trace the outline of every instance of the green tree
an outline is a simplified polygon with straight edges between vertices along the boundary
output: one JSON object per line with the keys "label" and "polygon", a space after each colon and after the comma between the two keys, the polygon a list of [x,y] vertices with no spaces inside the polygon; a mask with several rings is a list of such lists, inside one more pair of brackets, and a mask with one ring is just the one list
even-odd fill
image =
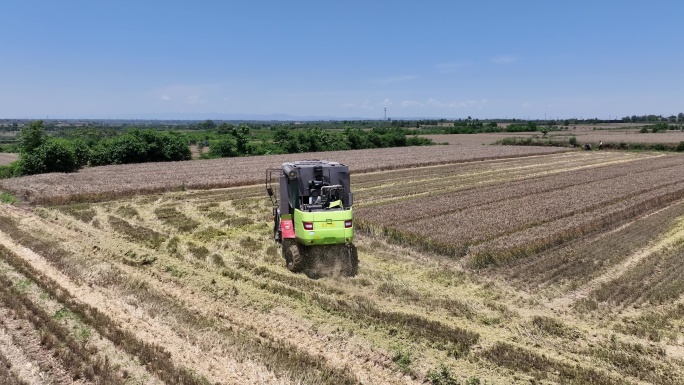
{"label": "green tree", "polygon": [[250,127],[246,124],[242,124],[237,127],[233,127],[230,132],[235,139],[236,143],[236,150],[239,155],[244,155],[249,153],[248,142],[249,135],[250,131]]}
{"label": "green tree", "polygon": [[216,128],[216,123],[211,120],[206,120],[198,124],[198,129],[203,130],[212,130]]}
{"label": "green tree", "polygon": [[236,148],[236,144],[234,139],[230,138],[225,138],[211,142],[210,146],[209,155],[211,157],[233,157],[238,155]]}
{"label": "green tree", "polygon": [[47,138],[46,134],[45,134],[42,120],[36,120],[21,128],[19,140],[19,148],[21,153],[30,153],[32,152],[46,142]]}
{"label": "green tree", "polygon": [[29,153],[23,154],[18,165],[18,173],[21,175],[29,175],[53,172],[75,172],[79,167],[73,145],[68,141],[64,139],[53,139],[46,140],[46,141]]}

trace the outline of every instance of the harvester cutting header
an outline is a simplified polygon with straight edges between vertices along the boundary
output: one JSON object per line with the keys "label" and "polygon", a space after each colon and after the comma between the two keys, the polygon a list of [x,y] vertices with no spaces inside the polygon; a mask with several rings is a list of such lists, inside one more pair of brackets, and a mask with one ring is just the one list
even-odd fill
{"label": "harvester cutting header", "polygon": [[[354,233],[353,220],[353,194],[350,188],[350,176],[348,166],[340,163],[325,161],[299,161],[291,163],[284,163],[281,169],[268,169],[266,175],[266,190],[273,204],[274,232],[274,240],[281,243],[283,256],[290,271],[303,272],[312,277],[334,273],[351,276],[357,274],[358,264],[357,251],[353,244]],[[276,193],[273,181],[278,178]]]}

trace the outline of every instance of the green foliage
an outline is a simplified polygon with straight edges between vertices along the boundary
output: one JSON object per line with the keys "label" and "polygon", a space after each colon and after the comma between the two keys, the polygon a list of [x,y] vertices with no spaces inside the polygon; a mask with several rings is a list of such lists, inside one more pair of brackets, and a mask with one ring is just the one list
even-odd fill
{"label": "green foliage", "polygon": [[236,143],[234,139],[229,138],[222,139],[210,142],[209,157],[233,157],[238,155]]}
{"label": "green foliage", "polygon": [[19,145],[20,153],[25,154],[30,153],[45,143],[47,139],[45,134],[42,120],[36,120],[23,127],[21,130],[19,138]]}
{"label": "green foliage", "polygon": [[18,169],[19,161],[15,161],[8,165],[6,165],[0,166],[0,179],[5,179],[14,177],[19,175],[18,173]]}
{"label": "green foliage", "polygon": [[402,372],[406,374],[413,375],[413,371],[411,368],[412,359],[410,351],[398,347],[395,351],[392,361],[399,367]]}
{"label": "green foliage", "polygon": [[654,124],[651,126],[653,134],[654,133],[656,133],[660,131],[664,131],[669,129],[669,127],[668,123],[664,122],[661,122]]}
{"label": "green foliage", "polygon": [[245,124],[239,125],[241,126],[231,128],[230,133],[235,139],[236,143],[236,149],[238,154],[249,154],[248,140],[250,131],[250,127]]}
{"label": "green foliage", "polygon": [[460,385],[456,378],[454,378],[449,369],[449,368],[442,364],[438,370],[430,370],[427,375],[428,379],[432,385]]}
{"label": "green foliage", "polygon": [[684,141],[680,141],[676,148],[676,151],[680,152],[684,152]]}
{"label": "green foliage", "polygon": [[79,168],[76,155],[74,148],[70,142],[64,139],[50,138],[45,141],[39,146],[28,152],[21,153],[19,162],[17,167],[19,175],[29,175],[53,172],[74,172]]}
{"label": "green foliage", "polygon": [[537,123],[533,122],[528,122],[524,125],[520,124],[511,124],[506,127],[504,131],[507,132],[534,132],[538,130],[538,126]]}
{"label": "green foliage", "polygon": [[569,144],[573,146],[573,147],[577,147],[578,143],[577,142],[577,138],[574,136],[573,136],[569,138]]}
{"label": "green foliage", "polygon": [[85,166],[89,164],[90,158],[90,148],[84,139],[75,139],[71,141],[71,145],[73,149],[76,163],[77,167],[80,168]]}
{"label": "green foliage", "polygon": [[192,157],[186,139],[179,133],[132,129],[126,133],[109,139],[105,139],[99,142],[93,147],[90,160],[90,164],[94,166],[113,164],[122,164],[165,161],[173,161],[188,160]]}
{"label": "green foliage", "polygon": [[13,204],[17,202],[18,201],[17,198],[10,194],[6,192],[0,192],[0,202],[9,204]]}
{"label": "green foliage", "polygon": [[8,177],[18,175],[29,175],[50,172],[73,172],[79,168],[75,148],[70,142],[64,139],[52,138],[48,138],[45,133],[42,120],[37,120],[23,127],[21,131],[19,140],[20,158],[18,162],[3,170],[2,173],[4,177]]}

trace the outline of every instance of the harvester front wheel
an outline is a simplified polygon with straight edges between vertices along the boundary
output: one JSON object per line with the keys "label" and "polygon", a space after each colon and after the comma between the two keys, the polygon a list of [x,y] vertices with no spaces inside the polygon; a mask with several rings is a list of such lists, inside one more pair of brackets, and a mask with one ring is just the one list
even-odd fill
{"label": "harvester front wheel", "polygon": [[304,267],[304,257],[301,248],[297,242],[291,239],[284,239],[282,243],[282,252],[284,257],[286,261],[286,265],[289,270],[293,272],[300,272]]}

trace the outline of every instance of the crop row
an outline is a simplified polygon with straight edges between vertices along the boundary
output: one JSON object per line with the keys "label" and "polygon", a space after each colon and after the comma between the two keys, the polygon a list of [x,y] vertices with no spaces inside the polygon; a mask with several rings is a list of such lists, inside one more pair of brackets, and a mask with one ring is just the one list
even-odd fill
{"label": "crop row", "polygon": [[[8,358],[0,347],[0,385],[27,385],[30,383],[25,379],[20,377],[17,372],[9,358]],[[2,326],[2,322],[0,320],[0,327]]]}
{"label": "crop row", "polygon": [[[568,226],[580,229],[582,234],[587,234],[584,228],[587,223],[596,223],[595,218],[607,211],[617,212],[634,202],[650,202],[648,209],[657,208],[659,204],[671,202],[684,192],[684,165],[669,158],[653,160],[633,163],[616,173],[609,167],[597,170],[592,169],[542,178],[532,181],[523,182],[490,191],[488,187],[472,189],[463,194],[465,199],[461,200],[459,192],[435,199],[406,200],[399,204],[372,207],[367,210],[360,209],[358,225],[362,228],[387,234],[398,239],[423,245],[434,250],[459,255],[484,253],[489,249],[499,250],[541,240],[543,245],[535,245],[537,249],[549,246],[548,235],[560,230],[567,231]],[[532,236],[541,225],[545,225],[542,238],[519,237],[527,231]],[[638,210],[631,210],[629,214],[639,214]]]}
{"label": "crop row", "polygon": [[504,276],[507,280],[531,287],[535,287],[556,282],[571,282],[575,285],[581,285],[589,281],[608,269],[620,263],[629,256],[663,234],[674,224],[676,220],[684,215],[684,203],[679,203],[662,211],[639,219],[629,225],[609,234],[603,234],[587,239],[580,239],[570,242],[562,248],[556,248],[525,259],[520,259],[497,270],[496,274]]}
{"label": "crop row", "polygon": [[[117,322],[96,308],[80,302],[60,286],[57,282],[36,270],[35,268],[8,249],[0,245],[0,254],[5,261],[19,272],[34,282],[43,290],[65,306],[69,310],[78,315],[83,322],[92,327],[101,335],[129,354],[139,357],[151,371],[157,373],[162,380],[168,383],[201,384],[205,381],[184,369],[178,367],[171,361],[169,353],[159,346],[147,343],[140,340],[132,333],[121,328]],[[35,247],[39,241],[24,233],[9,222],[3,220],[2,231],[10,234],[21,235],[19,238]],[[65,355],[79,354],[76,346],[68,346]],[[63,254],[62,250],[56,249],[53,244],[49,251],[54,254]],[[25,301],[25,306],[33,306],[30,301]],[[54,342],[62,341],[64,338],[57,338]],[[80,365],[76,365],[74,369],[79,370]],[[42,318],[40,322],[48,322]]]}
{"label": "crop row", "polygon": [[[407,221],[411,222],[466,209],[473,209],[479,206],[489,205],[495,202],[506,201],[525,196],[550,192],[564,194],[564,189],[572,187],[585,185],[592,182],[607,181],[620,177],[636,177],[641,173],[647,173],[681,165],[681,159],[671,157],[633,163],[603,166],[557,173],[504,183],[499,183],[484,187],[481,183],[469,184],[461,183],[454,188],[460,188],[464,191],[455,191],[435,196],[423,197],[410,202],[412,209],[406,210],[408,202],[404,201],[385,204],[376,204],[373,200],[361,201],[356,213],[362,220],[372,223]],[[430,191],[431,187],[424,182],[424,190]],[[398,193],[403,192],[403,187],[397,186]]]}
{"label": "crop row", "polygon": [[592,210],[569,216],[563,217],[553,221],[538,224],[517,232],[506,235],[471,248],[469,263],[474,266],[507,263],[518,258],[529,257],[545,249],[565,243],[574,239],[601,231],[614,228],[639,216],[655,211],[676,201],[684,199],[684,182],[671,185],[653,190]]}
{"label": "crop row", "polygon": [[624,317],[622,324],[616,325],[616,330],[631,335],[657,342],[667,337],[673,342],[676,343],[684,332],[684,304],[678,303],[671,306],[661,306],[657,308],[651,309],[647,312],[630,317]]}
{"label": "crop row", "polygon": [[[73,380],[84,378],[96,384],[123,384],[124,380],[110,365],[108,361],[103,359],[98,355],[82,341],[78,341],[72,334],[70,330],[63,326],[42,308],[35,303],[30,298],[15,287],[7,276],[0,274],[0,303],[12,310],[15,316],[29,321],[35,329],[41,330],[41,345],[52,351],[69,373]],[[6,257],[9,251],[0,245],[0,256]]]}
{"label": "crop row", "polygon": [[[156,244],[145,244],[144,240],[131,237],[129,228],[143,229],[147,232],[153,231],[163,234],[159,229],[160,223],[142,214],[148,221],[138,218],[122,226],[121,220],[107,213],[110,225],[115,224],[114,230],[151,249],[156,249],[163,255],[166,251],[180,258],[175,268],[167,270],[166,274],[180,276],[189,269],[196,273],[198,269],[205,269],[216,274],[213,279],[219,284],[240,281],[259,290],[295,299],[307,307],[312,306],[335,315],[366,324],[370,323],[393,330],[402,330],[414,338],[425,339],[455,354],[461,355],[466,353],[472,345],[478,341],[478,334],[448,323],[436,321],[424,316],[408,312],[383,309],[384,304],[377,303],[370,297],[333,287],[322,282],[312,281],[300,276],[278,272],[248,261],[263,254],[261,243],[242,239],[235,239],[232,243],[239,243],[241,255],[249,255],[247,259],[226,252],[225,237],[202,236],[213,227],[200,226],[191,234],[179,234],[183,241],[176,237],[169,240],[165,251]],[[434,309],[442,309],[451,316],[470,318],[474,317],[474,311],[458,300],[438,297],[408,289],[401,290],[392,285],[382,285],[378,290],[383,297],[392,292],[418,307],[428,306]],[[186,216],[193,217],[201,212],[207,217],[220,212],[214,210],[219,206],[214,204],[196,205],[198,211],[184,210]],[[105,209],[111,212],[118,212],[121,208],[113,205]],[[233,238],[241,238],[239,228],[226,231],[236,231]],[[252,247],[259,247],[256,255],[250,251]],[[160,299],[148,300],[143,303],[152,302],[160,303]],[[193,315],[185,315],[180,318],[187,319]],[[164,304],[164,308],[171,309],[170,305]],[[136,212],[144,213],[142,208]]]}
{"label": "crop row", "polygon": [[538,380],[545,380],[565,384],[573,384],[582,385],[586,384],[605,385],[622,385],[634,383],[623,378],[617,378],[606,373],[592,368],[586,368],[577,364],[572,364],[556,360],[523,348],[506,343],[499,342],[481,354],[486,359],[500,366],[514,370],[528,373]]}
{"label": "crop row", "polygon": [[[257,330],[244,330],[218,324],[190,310],[183,304],[148,284],[143,283],[128,275],[121,267],[111,266],[105,284],[108,288],[120,291],[130,300],[135,300],[138,306],[155,318],[165,314],[173,315],[173,321],[168,322],[183,340],[194,341],[200,333],[205,333],[208,328],[221,336],[222,345],[226,345],[235,350],[234,357],[249,358],[260,362],[278,375],[292,378],[295,382],[325,384],[357,384],[354,375],[344,368],[339,369],[331,366],[325,361],[285,341],[268,339],[267,335]],[[13,253],[7,252],[3,256],[10,264],[25,275],[36,278],[43,289],[54,295],[62,302],[69,303],[69,308],[104,336],[129,353],[139,356],[155,373],[159,371],[161,379],[168,383],[182,383],[186,384],[205,383],[206,379],[198,377],[189,371],[176,366],[169,353],[160,346],[142,342],[131,332],[122,330],[114,321],[95,308],[78,302],[60,289],[57,283],[40,273]],[[54,241],[45,241],[21,229],[15,221],[3,216],[0,220],[0,229],[22,244],[43,255],[54,265],[72,267],[62,271],[75,281],[80,281],[85,273],[101,262],[94,258],[82,259],[67,251]]]}
{"label": "crop row", "polygon": [[383,199],[389,196],[399,196],[417,193],[429,193],[440,192],[445,189],[462,189],[471,185],[480,185],[484,183],[519,179],[559,173],[566,171],[623,163],[646,158],[653,155],[612,153],[608,155],[601,154],[597,155],[576,152],[547,155],[542,158],[534,157],[497,160],[465,164],[446,165],[369,174],[362,174],[354,175],[352,182],[358,200],[366,200]]}
{"label": "crop row", "polygon": [[632,304],[645,302],[657,305],[670,303],[680,297],[684,291],[684,263],[684,248],[679,245],[652,255],[638,263],[632,268],[617,278],[604,284],[589,296],[599,302],[609,302],[624,306]]}
{"label": "crop row", "polygon": [[233,158],[167,163],[151,163],[94,167],[70,174],[45,174],[4,180],[0,182],[0,189],[11,193],[24,201],[37,204],[58,204],[77,201],[96,201],[140,194],[188,189],[206,189],[254,184],[263,182],[266,168],[279,167],[282,163],[305,159],[328,159],[348,164],[354,173],[491,159],[546,154],[565,150],[539,147],[429,146],[312,153]]}
{"label": "crop row", "polygon": [[[526,195],[483,206],[468,206],[462,210],[444,215],[440,212],[442,208],[450,209],[449,205],[432,207],[430,218],[403,225],[400,229],[411,230],[414,225],[424,234],[432,234],[438,240],[451,240],[455,239],[470,243],[492,238],[536,223],[545,222],[614,201],[618,201],[631,196],[684,180],[684,164],[661,170],[655,173],[649,171],[634,175],[626,175],[614,178],[594,181],[588,183],[565,185],[563,189],[539,192],[529,189]],[[445,227],[444,224],[458,224],[458,226]],[[423,209],[431,204],[423,201]],[[488,194],[485,190],[480,194]],[[422,209],[418,206],[417,211]]]}

